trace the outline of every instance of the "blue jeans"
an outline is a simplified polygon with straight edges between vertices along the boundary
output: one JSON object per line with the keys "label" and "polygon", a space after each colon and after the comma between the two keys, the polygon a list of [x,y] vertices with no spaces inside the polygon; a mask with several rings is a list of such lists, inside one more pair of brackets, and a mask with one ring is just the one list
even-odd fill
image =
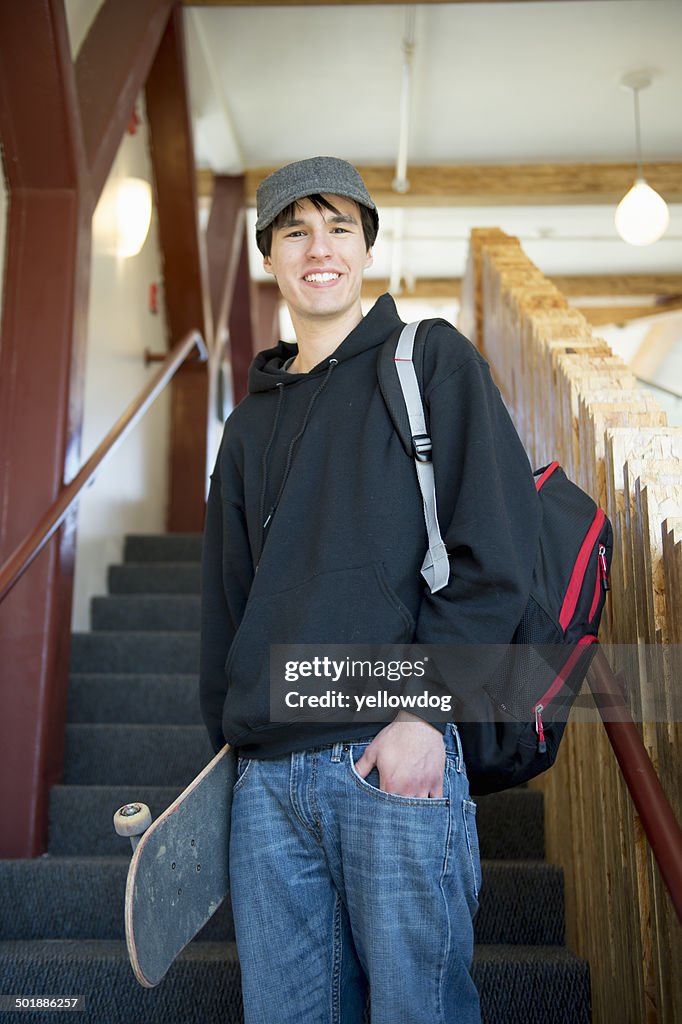
{"label": "blue jeans", "polygon": [[369,987],[372,1024],[480,1024],[479,998],[469,972],[473,951],[473,916],[477,910],[481,875],[476,823],[456,727],[448,725],[445,736],[446,762],[443,799],[420,799],[389,794],[379,789],[376,769],[364,781],[353,768],[369,741],[337,744],[269,760],[240,758],[233,800],[230,852],[231,895],[242,976],[245,1024],[360,1024]]}

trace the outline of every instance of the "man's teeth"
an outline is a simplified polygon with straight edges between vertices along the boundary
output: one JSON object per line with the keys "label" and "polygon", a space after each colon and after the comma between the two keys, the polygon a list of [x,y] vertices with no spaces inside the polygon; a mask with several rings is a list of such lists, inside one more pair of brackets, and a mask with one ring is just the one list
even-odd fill
{"label": "man's teeth", "polygon": [[306,275],[304,278],[305,281],[313,283],[324,283],[338,279],[340,275],[337,273],[330,273],[317,273]]}

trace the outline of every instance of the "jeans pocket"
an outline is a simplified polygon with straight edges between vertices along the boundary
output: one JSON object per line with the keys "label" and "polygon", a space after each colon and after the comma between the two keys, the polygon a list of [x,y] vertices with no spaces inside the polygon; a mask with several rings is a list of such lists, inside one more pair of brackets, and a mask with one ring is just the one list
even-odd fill
{"label": "jeans pocket", "polygon": [[365,751],[368,744],[352,744],[349,749],[348,766],[353,781],[369,794],[385,801],[406,806],[446,806],[450,803],[446,787],[447,783],[447,771],[444,780],[444,796],[439,798],[425,797],[411,797],[392,793],[380,788],[380,779],[378,770],[374,768],[370,771],[367,777],[363,778],[358,772],[355,765]]}
{"label": "jeans pocket", "polygon": [[465,798],[462,803],[464,829],[471,868],[473,889],[475,900],[478,900],[482,880],[479,843],[476,820],[477,809],[475,802]]}

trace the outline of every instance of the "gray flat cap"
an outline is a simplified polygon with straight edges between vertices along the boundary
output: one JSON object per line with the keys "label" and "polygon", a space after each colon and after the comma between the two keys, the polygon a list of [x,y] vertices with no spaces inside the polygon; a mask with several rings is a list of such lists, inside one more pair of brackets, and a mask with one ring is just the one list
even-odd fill
{"label": "gray flat cap", "polygon": [[268,227],[281,211],[296,200],[315,194],[324,193],[337,195],[349,198],[373,211],[377,227],[378,219],[376,208],[358,171],[347,161],[333,157],[315,157],[286,165],[265,178],[257,190],[257,216],[256,231],[259,232]]}

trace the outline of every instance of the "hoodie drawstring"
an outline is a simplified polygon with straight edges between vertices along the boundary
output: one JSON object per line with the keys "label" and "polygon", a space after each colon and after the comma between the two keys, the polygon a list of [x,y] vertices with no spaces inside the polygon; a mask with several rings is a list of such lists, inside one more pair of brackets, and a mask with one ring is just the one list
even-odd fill
{"label": "hoodie drawstring", "polygon": [[267,483],[268,456],[275,437],[281,411],[284,388],[283,384],[278,384],[279,396],[271,435],[264,451],[262,463],[263,471],[263,480],[261,494],[261,518],[263,534],[262,536],[261,551],[264,543],[266,531],[278,506],[292,466],[295,450],[305,431],[315,403],[327,385],[332,372],[338,363],[338,359],[330,359],[327,372],[323,380],[312,396],[303,419],[300,429],[294,436],[289,444],[283,476],[275,499],[266,517],[264,506]]}
{"label": "hoodie drawstring", "polygon": [[260,499],[260,523],[264,522],[265,515],[264,511],[267,479],[267,474],[268,456],[276,435],[277,428],[278,426],[283,402],[284,388],[283,382],[277,383],[278,395],[277,404],[271,432],[269,439],[263,452],[261,463],[262,479],[262,483]]}

